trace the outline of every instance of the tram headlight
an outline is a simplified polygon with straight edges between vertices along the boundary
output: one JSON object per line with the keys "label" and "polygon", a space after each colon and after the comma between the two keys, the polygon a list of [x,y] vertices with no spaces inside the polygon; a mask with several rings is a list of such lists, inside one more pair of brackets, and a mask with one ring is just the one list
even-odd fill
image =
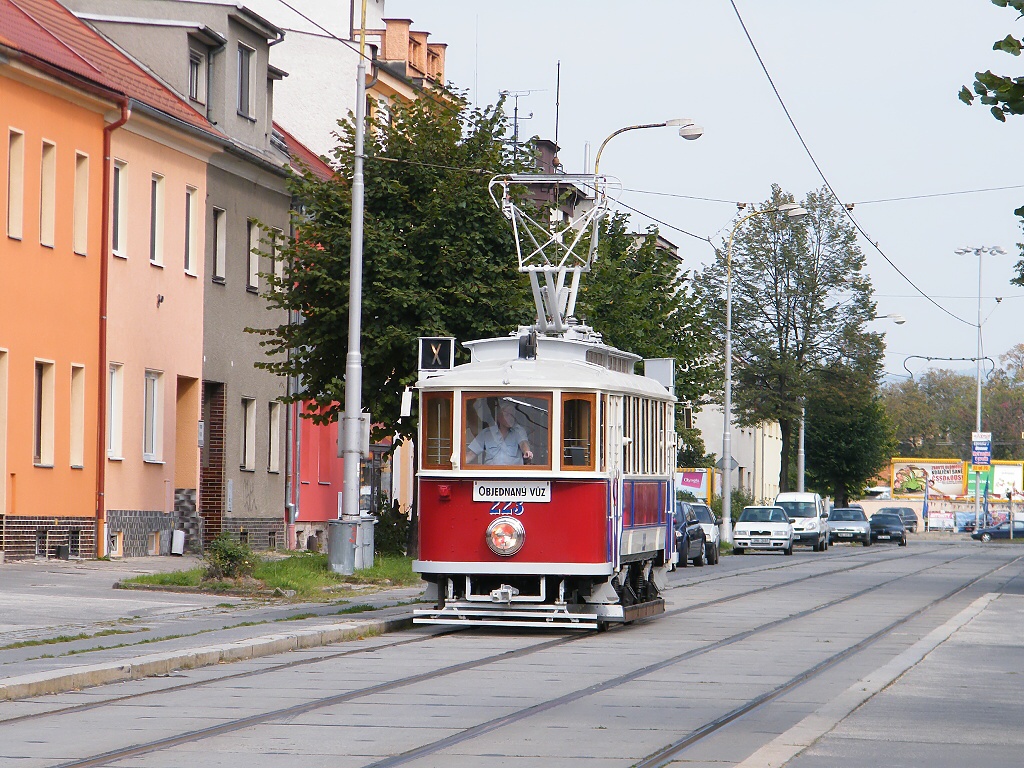
{"label": "tram headlight", "polygon": [[521,550],[525,540],[525,528],[518,519],[506,516],[495,518],[487,527],[485,537],[488,547],[496,554],[502,556],[512,556]]}

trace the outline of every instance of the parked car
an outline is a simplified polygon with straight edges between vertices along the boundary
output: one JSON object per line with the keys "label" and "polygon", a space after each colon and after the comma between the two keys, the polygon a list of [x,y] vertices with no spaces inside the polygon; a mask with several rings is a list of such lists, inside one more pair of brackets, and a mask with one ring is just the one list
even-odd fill
{"label": "parked car", "polygon": [[883,512],[879,511],[872,515],[870,519],[871,538],[872,542],[895,542],[900,546],[907,546],[907,532],[901,516],[893,512]]}
{"label": "parked car", "polygon": [[775,505],[783,508],[793,523],[794,543],[812,546],[813,551],[824,551],[830,545],[830,533],[827,523],[828,515],[823,501],[817,493],[793,492],[779,493],[775,500]]}
{"label": "parked car", "polygon": [[918,529],[918,517],[916,511],[909,507],[882,507],[877,512],[893,513],[898,514],[902,519],[907,530],[913,533],[917,533]]}
{"label": "parked car", "polygon": [[700,567],[706,563],[706,537],[703,529],[692,506],[687,502],[677,500],[673,523],[678,565],[685,568],[689,561],[695,566]]}
{"label": "parked car", "polygon": [[830,512],[827,524],[829,525],[831,540],[836,541],[860,542],[865,546],[871,546],[871,530],[870,525],[863,509],[851,507],[846,508],[835,508]]}
{"label": "parked car", "polygon": [[747,549],[781,551],[786,555],[793,555],[794,535],[792,522],[782,507],[776,506],[748,506],[743,509],[734,528],[734,540],[733,553],[740,555]]}
{"label": "parked car", "polygon": [[714,513],[707,504],[691,502],[692,507],[704,531],[706,540],[706,553],[705,558],[708,564],[718,564],[720,555],[720,520]]}
{"label": "parked car", "polygon": [[[996,539],[1010,539],[1010,526],[1009,522],[1003,522],[996,525],[985,527],[971,533],[971,538],[979,541],[986,542]],[[1024,540],[1024,521],[1015,520],[1013,524],[1013,538]]]}

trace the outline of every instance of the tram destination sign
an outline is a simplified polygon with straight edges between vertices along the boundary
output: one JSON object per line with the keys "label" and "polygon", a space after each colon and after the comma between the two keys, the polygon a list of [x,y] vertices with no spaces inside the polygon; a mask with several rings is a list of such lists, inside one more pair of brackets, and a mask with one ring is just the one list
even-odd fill
{"label": "tram destination sign", "polygon": [[514,501],[536,503],[547,503],[551,501],[551,485],[549,481],[514,481],[474,481],[473,494],[473,501],[488,502],[497,502]]}

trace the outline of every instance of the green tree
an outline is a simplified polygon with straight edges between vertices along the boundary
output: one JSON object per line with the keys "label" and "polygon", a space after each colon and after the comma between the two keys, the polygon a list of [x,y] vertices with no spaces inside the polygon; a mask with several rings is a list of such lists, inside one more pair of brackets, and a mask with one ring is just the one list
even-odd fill
{"label": "green tree", "polygon": [[[780,425],[782,444],[781,490],[789,490],[795,433],[814,371],[870,352],[879,336],[865,331],[865,323],[875,315],[870,282],[862,273],[866,261],[856,242],[856,236],[834,198],[824,189],[809,193],[801,204],[810,214],[799,222],[771,214],[750,218],[736,233],[732,255],[734,387],[734,413],[740,425],[754,425],[777,419]],[[708,315],[720,344],[724,331],[725,253],[719,252],[717,261],[698,276],[698,292],[713,308]],[[773,209],[794,199],[775,185],[770,196],[761,209]]]}
{"label": "green tree", "polygon": [[[966,85],[962,87],[959,93],[960,100],[969,105],[973,104],[976,95],[982,105],[989,106],[991,114],[999,121],[1005,122],[1008,115],[1014,116],[1024,114],[1024,77],[1013,77],[995,74],[990,70],[983,72],[976,72],[973,93]],[[993,50],[1008,53],[1014,56],[1020,56],[1022,48],[1022,41],[1009,34],[1004,38],[993,43]],[[1019,20],[1024,14],[1024,0],[991,0],[995,6],[1017,10]],[[1011,282],[1020,285],[1024,285],[1024,257],[1015,264],[1018,274]],[[1024,228],[1024,205],[1015,210],[1014,214],[1021,218],[1021,224]],[[1024,242],[1017,245],[1024,255]]]}
{"label": "green tree", "polygon": [[[387,121],[373,121],[366,135],[362,327],[362,401],[384,435],[411,435],[415,424],[399,418],[401,391],[417,377],[416,342],[418,336],[451,336],[463,340],[502,334],[531,319],[528,282],[517,270],[511,229],[488,195],[486,183],[492,174],[515,171],[503,140],[508,125],[500,104],[476,110],[457,95],[449,105],[425,99],[408,104],[394,103]],[[270,307],[287,309],[301,320],[258,331],[269,354],[282,354],[257,364],[280,374],[299,377],[302,390],[292,400],[311,400],[318,409],[305,415],[322,422],[335,420],[344,398],[344,374],[347,349],[350,230],[354,130],[351,122],[340,123],[339,143],[332,156],[336,177],[325,181],[309,171],[292,177],[292,191],[305,207],[293,222],[298,235],[283,250],[285,269],[281,279],[270,278]]]}

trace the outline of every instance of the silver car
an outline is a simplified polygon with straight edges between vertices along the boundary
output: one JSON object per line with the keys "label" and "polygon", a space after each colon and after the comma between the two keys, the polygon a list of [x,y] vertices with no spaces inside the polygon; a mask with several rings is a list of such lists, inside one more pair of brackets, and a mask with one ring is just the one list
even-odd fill
{"label": "silver car", "polygon": [[835,508],[830,512],[827,523],[831,533],[832,542],[860,542],[865,546],[871,546],[871,535],[870,526],[864,511],[859,508]]}

